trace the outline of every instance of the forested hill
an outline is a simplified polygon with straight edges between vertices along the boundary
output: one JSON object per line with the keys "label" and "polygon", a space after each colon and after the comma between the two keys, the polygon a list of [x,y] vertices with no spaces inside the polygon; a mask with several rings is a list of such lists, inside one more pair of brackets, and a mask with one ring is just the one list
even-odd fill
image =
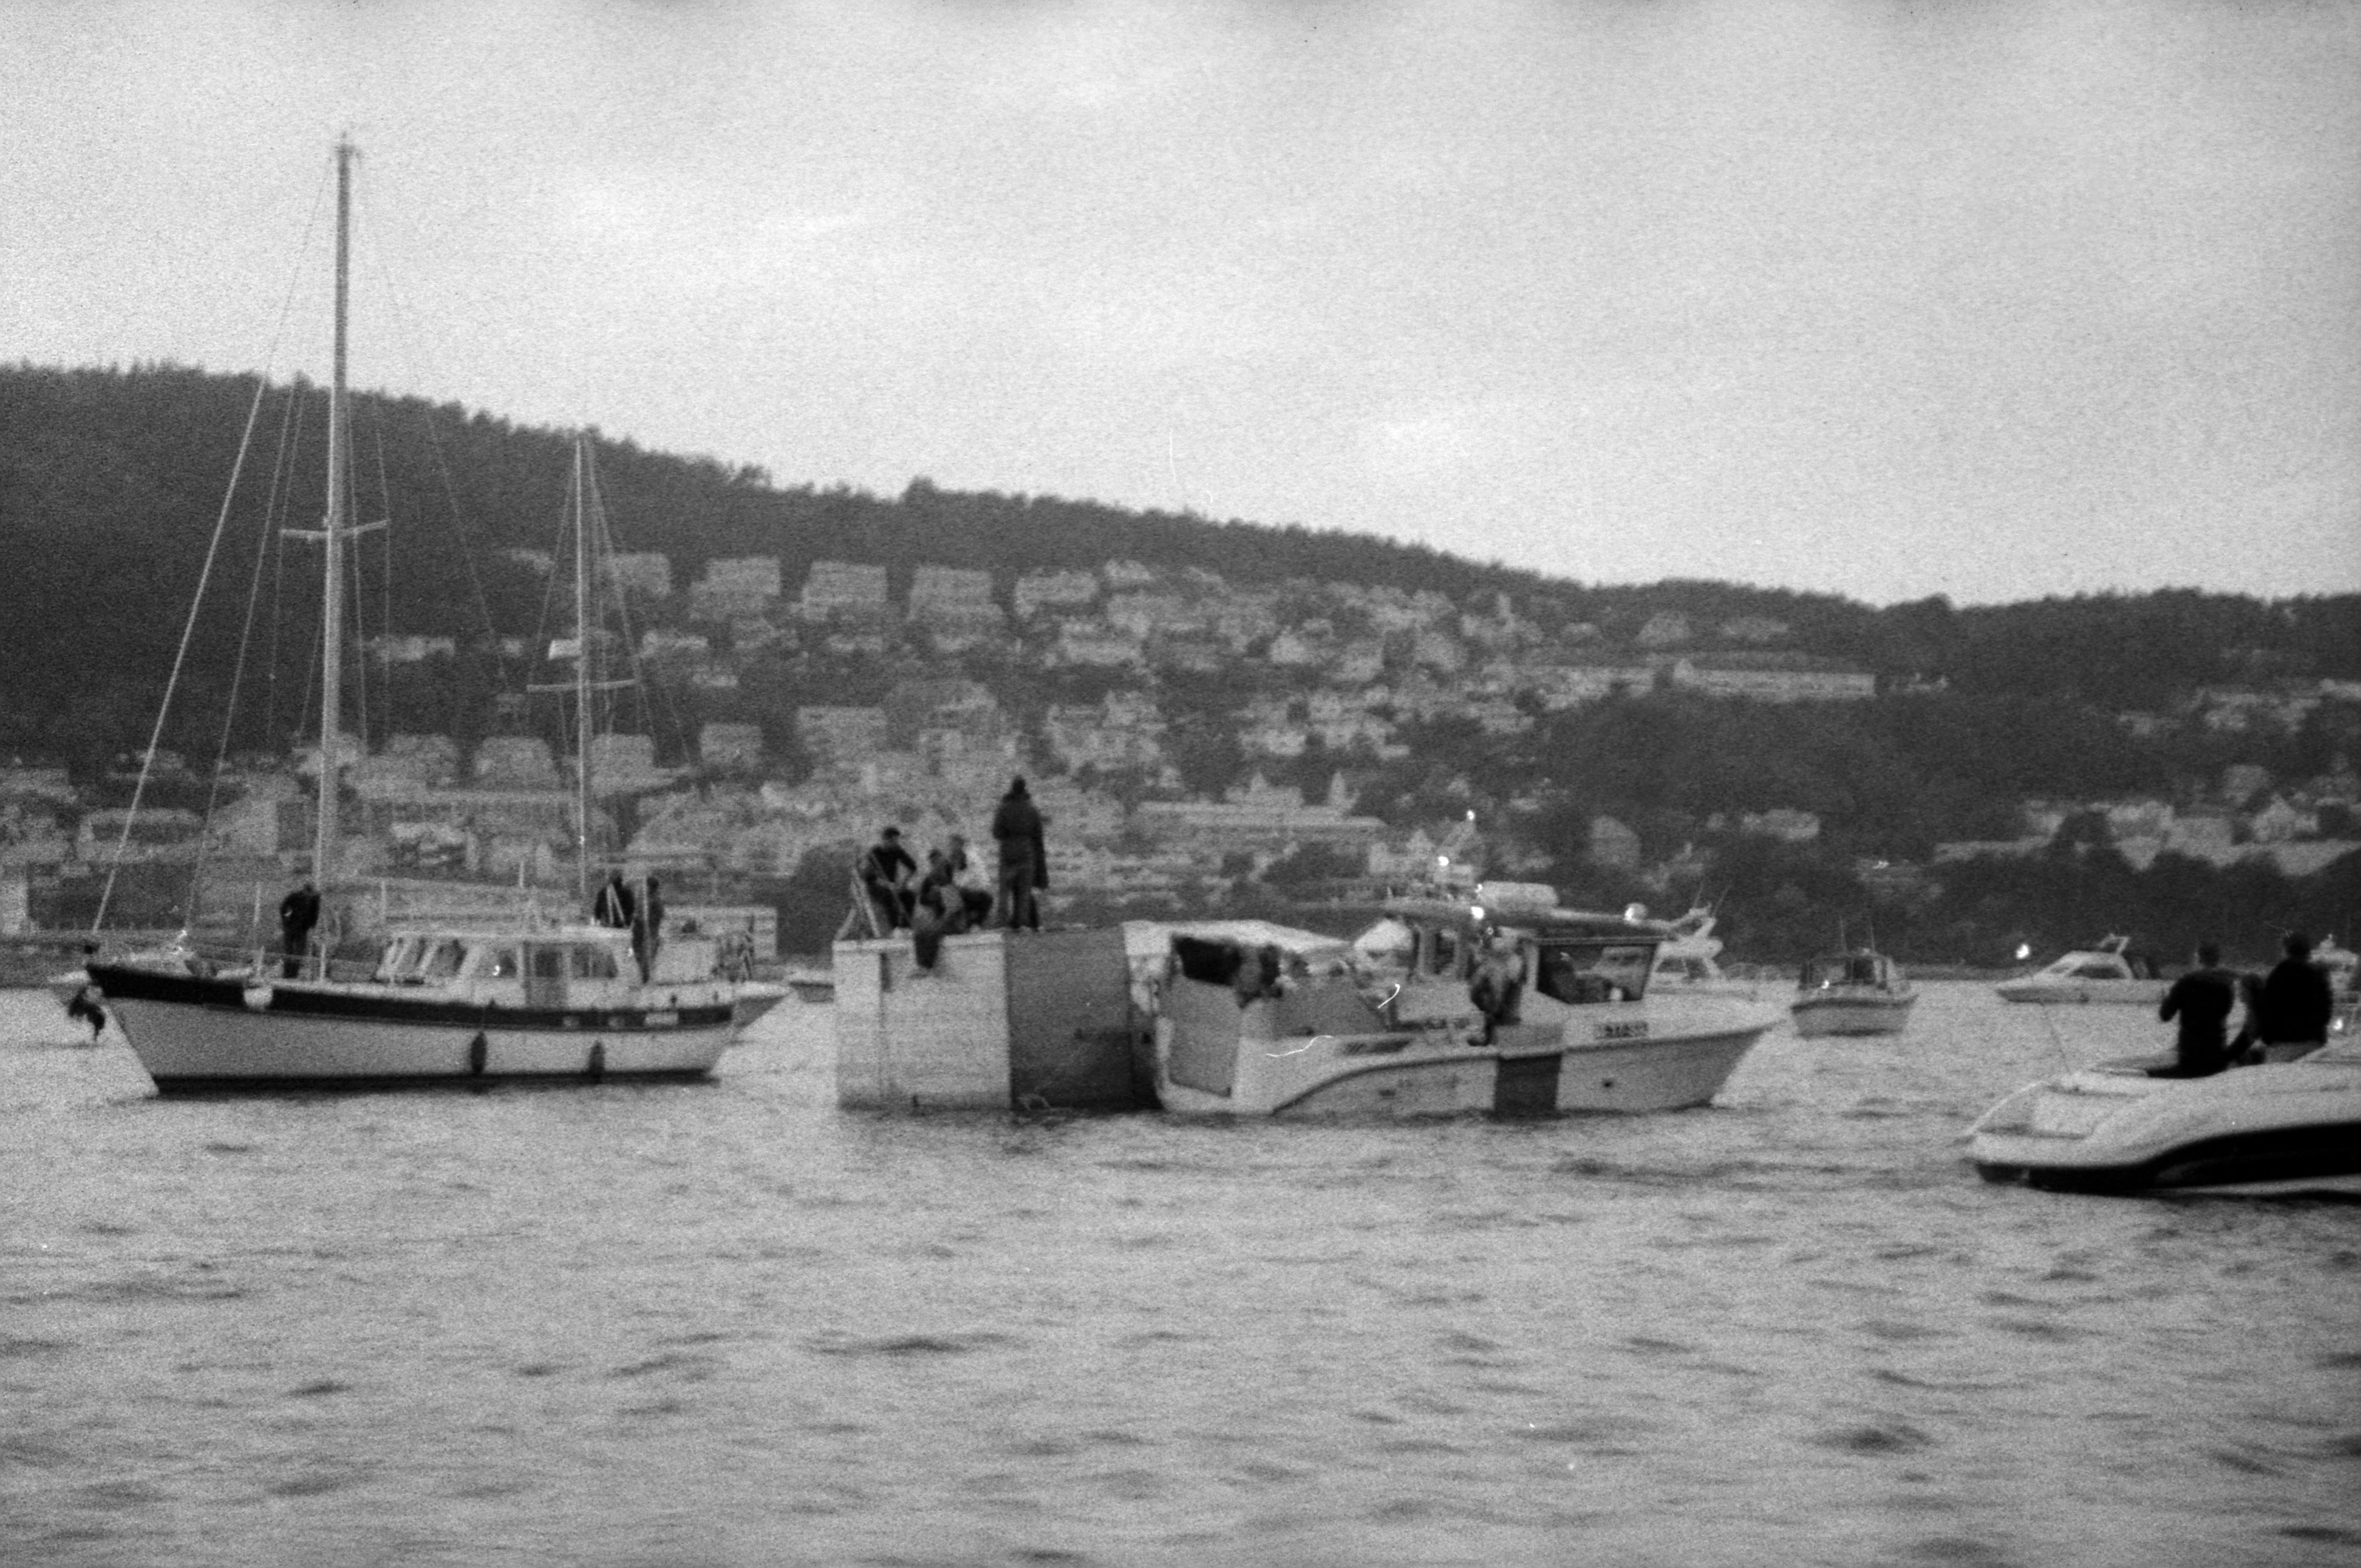
{"label": "forested hill", "polygon": [[[917,479],[898,497],[774,484],[761,471],[600,442],[598,466],[620,548],[666,553],[682,585],[713,557],[774,555],[791,595],[815,559],[885,565],[897,598],[919,564],[991,569],[1004,596],[1017,574],[1131,558],[1159,568],[1202,567],[1240,586],[1301,578],[1441,591],[1473,606],[1506,591],[1528,619],[1598,627],[1604,646],[1625,644],[1653,613],[1683,610],[1708,626],[1751,616],[1784,621],[1800,651],[1860,662],[1888,676],[1948,680],[1956,690],[2045,694],[2114,709],[2162,707],[2199,685],[2287,675],[2361,678],[2361,595],[2269,602],[2184,590],[1958,609],[1939,598],[1878,609],[1838,598],[1692,580],[1634,587],[1590,586],[1347,533],[1118,509],[1051,498],[949,492]],[[314,609],[301,586],[315,568],[281,528],[315,526],[322,510],[324,389],[273,387],[256,410],[254,380],[175,367],[71,370],[0,367],[0,753],[84,753],[103,737],[141,737],[175,652],[250,414],[247,455],[188,663],[198,695],[237,680],[301,685]],[[362,395],[354,403],[359,516],[394,520],[360,552],[359,630],[450,634],[465,641],[540,627],[544,584],[500,553],[553,547],[564,505],[572,437],[451,406]]]}

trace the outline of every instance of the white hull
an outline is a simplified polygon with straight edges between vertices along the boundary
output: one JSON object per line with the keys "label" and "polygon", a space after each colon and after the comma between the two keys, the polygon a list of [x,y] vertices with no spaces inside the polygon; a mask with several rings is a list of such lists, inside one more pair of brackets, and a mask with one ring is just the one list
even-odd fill
{"label": "white hull", "polygon": [[[1422,1029],[1376,1035],[1274,1036],[1268,1028],[1268,1009],[1257,1005],[1239,1014],[1221,987],[1201,987],[1209,996],[1166,1013],[1157,1026],[1157,1090],[1164,1110],[1194,1116],[1410,1117],[1478,1113],[1507,1114],[1650,1113],[1704,1105],[1719,1091],[1744,1056],[1775,1020],[1769,1009],[1699,999],[1686,1006],[1602,1005],[1563,1025],[1509,1025],[1493,1046],[1465,1044],[1453,1029]],[[1218,1020],[1225,1004],[1238,1023],[1227,1092],[1191,1085],[1175,1059],[1203,1058],[1203,1042],[1186,1041],[1178,1032]]]}
{"label": "white hull", "polygon": [[2160,1004],[2170,982],[2159,980],[2060,980],[2029,976],[2022,980],[2002,982],[1994,988],[1998,995],[2008,1002],[2044,1004],[2071,1004],[2109,1003],[2155,1007]]}
{"label": "white hull", "polygon": [[180,1091],[279,1086],[327,1088],[527,1080],[574,1080],[647,1076],[694,1077],[710,1073],[732,1038],[732,1023],[665,1030],[599,1027],[538,1029],[503,1027],[489,1018],[483,1025],[386,1023],[365,1018],[330,1019],[134,999],[109,1003],[140,1064],[162,1089]]}
{"label": "white hull", "polygon": [[2341,1058],[2334,1048],[2295,1063],[2233,1069],[2201,1079],[2150,1079],[2137,1063],[2103,1065],[2026,1086],[2004,1099],[1969,1130],[1969,1157],[1987,1180],[2022,1180],[2043,1188],[2111,1191],[2194,1190],[2245,1192],[2361,1191],[2361,1061]]}
{"label": "white hull", "polygon": [[1905,1031],[1916,994],[1824,992],[1799,998],[1790,1005],[1795,1034],[1804,1037],[1892,1035]]}

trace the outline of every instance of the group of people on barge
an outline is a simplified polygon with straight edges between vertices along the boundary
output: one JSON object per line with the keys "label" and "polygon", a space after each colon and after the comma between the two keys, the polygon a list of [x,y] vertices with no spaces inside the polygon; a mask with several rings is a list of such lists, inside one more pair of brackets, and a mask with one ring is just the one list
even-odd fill
{"label": "group of people on barge", "polygon": [[1042,817],[1023,777],[1016,776],[997,806],[992,826],[998,867],[996,885],[988,884],[970,856],[964,835],[952,833],[943,844],[928,850],[924,869],[903,842],[899,826],[887,825],[856,864],[857,903],[838,932],[840,940],[866,926],[877,935],[906,931],[928,938],[994,926],[1014,929],[1039,929],[1038,894],[1049,885]]}

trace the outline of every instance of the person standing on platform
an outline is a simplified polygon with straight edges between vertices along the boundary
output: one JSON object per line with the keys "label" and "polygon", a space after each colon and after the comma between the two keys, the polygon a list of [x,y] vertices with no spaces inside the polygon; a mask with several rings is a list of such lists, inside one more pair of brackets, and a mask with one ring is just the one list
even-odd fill
{"label": "person standing on platform", "polygon": [[1030,797],[1025,778],[1016,776],[997,807],[992,827],[999,860],[999,916],[1005,928],[1039,930],[1037,892],[1048,886],[1043,819]]}
{"label": "person standing on platform", "polygon": [[2238,997],[2237,975],[2221,967],[2218,945],[2202,943],[2196,950],[2196,967],[2175,981],[2161,1002],[2158,1014],[2161,1021],[2180,1020],[2174,1064],[2147,1069],[2150,1077],[2193,1078],[2217,1074],[2229,1065],[2224,1028]]}
{"label": "person standing on platform", "polygon": [[282,978],[292,979],[299,977],[307,954],[312,933],[320,921],[321,899],[313,882],[307,880],[282,901],[279,913],[282,937]]}

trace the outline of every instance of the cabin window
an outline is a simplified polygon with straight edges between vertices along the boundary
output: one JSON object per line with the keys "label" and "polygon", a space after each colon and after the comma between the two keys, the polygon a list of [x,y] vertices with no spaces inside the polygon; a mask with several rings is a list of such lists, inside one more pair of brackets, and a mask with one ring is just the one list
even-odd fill
{"label": "cabin window", "polygon": [[613,980],[617,973],[617,966],[613,948],[601,946],[577,946],[564,950],[569,955],[566,977],[575,980]]}
{"label": "cabin window", "polygon": [[457,977],[467,951],[464,942],[456,939],[445,938],[434,943],[425,955],[423,970],[423,978],[430,982],[448,981]]}
{"label": "cabin window", "polygon": [[2120,978],[2122,971],[2110,965],[2103,964],[2086,964],[2078,968],[2074,973],[2074,978],[2107,980]]}
{"label": "cabin window", "polygon": [[387,944],[373,977],[380,982],[395,982],[410,978],[418,959],[422,943],[419,938],[405,937],[395,938]]}
{"label": "cabin window", "polygon": [[489,949],[482,973],[488,978],[500,979],[511,979],[519,977],[523,971],[517,948],[502,947]]}
{"label": "cabin window", "polygon": [[1644,946],[1544,944],[1539,952],[1534,982],[1535,990],[1560,1002],[1576,1005],[1636,999],[1642,995],[1653,956],[1651,948]]}
{"label": "cabin window", "polygon": [[1457,933],[1442,929],[1433,929],[1425,934],[1425,970],[1429,974],[1446,976],[1455,973],[1461,945]]}
{"label": "cabin window", "polygon": [[529,977],[536,981],[562,981],[566,975],[566,948],[554,947],[537,947],[528,949]]}

